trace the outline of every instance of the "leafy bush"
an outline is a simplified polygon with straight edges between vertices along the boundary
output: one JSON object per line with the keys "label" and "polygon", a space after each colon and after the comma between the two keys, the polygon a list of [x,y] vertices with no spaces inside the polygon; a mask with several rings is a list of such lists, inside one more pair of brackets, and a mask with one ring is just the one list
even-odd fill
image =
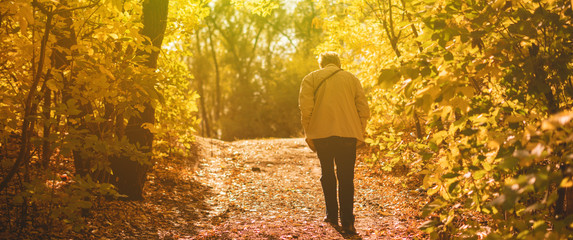
{"label": "leafy bush", "polygon": [[[570,128],[569,113],[558,113],[573,107],[573,87],[571,83],[573,56],[571,17],[573,13],[570,1],[421,1],[342,1],[324,5],[325,15],[337,16],[326,20],[324,24],[330,40],[321,46],[326,49],[339,49],[347,55],[347,62],[359,75],[370,88],[373,117],[369,126],[370,144],[381,151],[374,158],[383,161],[380,166],[388,168],[398,163],[409,166],[424,177],[423,186],[432,200],[423,211],[431,219],[422,227],[434,238],[454,237],[467,238],[489,237],[493,239],[570,238],[570,231],[562,226],[569,226],[572,212],[564,204],[563,199],[568,197],[570,183],[568,150]],[[398,124],[396,119],[409,119]]]}

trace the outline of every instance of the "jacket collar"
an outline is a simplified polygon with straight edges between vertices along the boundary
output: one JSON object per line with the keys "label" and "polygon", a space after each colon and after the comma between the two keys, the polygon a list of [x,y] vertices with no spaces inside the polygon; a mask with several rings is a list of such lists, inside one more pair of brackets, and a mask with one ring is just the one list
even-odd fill
{"label": "jacket collar", "polygon": [[329,63],[331,64],[327,64],[324,68],[325,69],[331,67],[335,67],[333,68],[339,69],[339,67],[333,63]]}

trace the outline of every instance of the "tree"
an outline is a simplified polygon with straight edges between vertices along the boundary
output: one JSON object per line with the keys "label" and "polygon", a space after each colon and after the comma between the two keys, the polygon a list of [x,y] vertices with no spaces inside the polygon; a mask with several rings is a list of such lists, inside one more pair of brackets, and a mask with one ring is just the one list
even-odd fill
{"label": "tree", "polygon": [[[97,199],[120,197],[116,189],[133,199],[141,199],[147,170],[154,162],[174,153],[174,145],[179,149],[183,144],[188,150],[196,124],[197,94],[188,87],[189,71],[183,67],[180,60],[165,55],[158,60],[166,22],[168,1],[146,1],[142,3],[135,1],[64,1],[37,0],[31,1],[12,1],[0,3],[0,80],[0,170],[0,185],[2,201],[2,229],[36,229],[49,236],[55,225],[79,231],[85,226],[85,217]],[[34,221],[28,221],[28,216],[34,216]],[[151,148],[154,143],[159,148]],[[183,120],[189,124],[180,124]]]}
{"label": "tree", "polygon": [[295,68],[296,77],[286,71],[292,64],[301,65],[300,59],[291,58],[296,49],[293,31],[295,26],[290,20],[293,13],[287,13],[277,1],[261,1],[260,5],[252,5],[253,1],[246,2],[238,1],[214,1],[210,4],[198,3],[197,8],[204,9],[196,13],[199,19],[203,19],[197,27],[187,22],[196,20],[191,14],[173,20],[180,26],[193,26],[183,29],[178,39],[172,41],[176,44],[180,58],[188,62],[189,68],[194,72],[192,81],[196,91],[200,92],[201,132],[206,136],[213,136],[225,139],[277,136],[291,136],[300,134],[299,118],[296,103],[299,82],[304,75]]}
{"label": "tree", "polygon": [[[168,0],[148,0],[143,2],[143,25],[142,34],[148,38],[146,43],[151,46],[151,51],[147,50],[140,50],[139,54],[145,58],[144,65],[151,69],[157,68],[157,64],[159,53],[163,40],[167,22],[167,17],[169,2]],[[150,155],[148,155],[146,160],[135,161],[129,156],[122,155],[112,161],[111,166],[117,179],[117,186],[120,193],[128,196],[128,198],[136,200],[143,199],[143,188],[146,180],[147,172],[152,164]],[[145,154],[152,154],[153,136],[151,129],[155,121],[155,109],[152,102],[145,102],[141,110],[129,118],[129,120],[125,128],[125,134],[130,144],[136,145],[141,152]]]}

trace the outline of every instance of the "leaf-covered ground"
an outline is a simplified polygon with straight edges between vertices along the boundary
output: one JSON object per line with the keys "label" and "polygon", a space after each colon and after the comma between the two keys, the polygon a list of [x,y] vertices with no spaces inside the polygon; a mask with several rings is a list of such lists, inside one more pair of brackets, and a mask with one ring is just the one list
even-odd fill
{"label": "leaf-covered ground", "polygon": [[360,156],[357,165],[355,181],[356,190],[355,201],[356,227],[359,235],[346,236],[322,221],[324,214],[323,198],[319,180],[320,176],[320,166],[315,154],[308,149],[302,139],[272,139],[225,142],[217,140],[198,138],[197,156],[190,159],[171,159],[159,162],[150,174],[145,190],[145,200],[136,202],[116,201],[102,201],[96,204],[90,214],[83,230],[78,233],[70,230],[54,231],[52,238],[109,239],[424,239],[428,236],[417,229],[423,220],[419,218],[420,209],[428,200],[411,189],[417,188],[415,183],[406,184],[407,178],[401,174],[378,172],[367,166]]}
{"label": "leaf-covered ground", "polygon": [[197,224],[200,229],[194,239],[356,239],[413,239],[426,237],[416,228],[420,225],[419,210],[426,200],[422,197],[401,185],[405,180],[404,176],[377,173],[368,168],[364,162],[359,160],[357,165],[355,183],[356,189],[355,202],[356,226],[359,236],[342,236],[336,229],[322,221],[324,214],[323,198],[320,183],[320,165],[315,154],[308,149],[302,139],[270,139],[268,140],[247,140],[225,143],[212,140],[201,141],[207,154],[198,167],[197,180],[211,187],[212,195],[206,199],[210,211]]}

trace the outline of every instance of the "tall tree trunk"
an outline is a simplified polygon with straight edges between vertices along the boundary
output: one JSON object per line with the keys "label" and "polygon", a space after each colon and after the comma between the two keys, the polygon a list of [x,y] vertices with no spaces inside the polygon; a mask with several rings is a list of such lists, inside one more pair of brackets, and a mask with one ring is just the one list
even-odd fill
{"label": "tall tree trunk", "polygon": [[213,41],[213,32],[210,25],[208,24],[207,23],[208,31],[208,38],[210,46],[211,53],[215,70],[215,110],[214,115],[213,122],[215,122],[219,120],[221,110],[220,106],[221,102],[220,78],[220,73],[216,52]]}
{"label": "tall tree trunk", "polygon": [[211,135],[210,121],[207,112],[205,103],[205,99],[207,98],[206,94],[204,90],[205,86],[205,80],[208,79],[208,75],[206,66],[208,63],[204,57],[203,53],[201,50],[201,46],[200,42],[199,31],[195,31],[195,40],[197,53],[194,58],[193,65],[194,75],[197,82],[197,89],[199,96],[199,102],[201,114],[202,136],[210,137]]}
{"label": "tall tree trunk", "polygon": [[[116,185],[119,193],[127,195],[129,200],[139,200],[143,199],[143,189],[147,174],[150,165],[130,160],[130,156],[122,155],[113,160],[111,166],[117,180]],[[147,0],[143,2],[143,25],[142,34],[148,37],[152,41],[148,43],[160,49],[163,39],[167,21],[168,6],[169,0]],[[150,153],[152,150],[153,134],[148,130],[141,126],[145,123],[155,124],[155,110],[151,103],[148,102],[144,104],[144,110],[137,116],[131,117],[125,127],[125,134],[131,144],[139,145],[139,150],[145,153]],[[145,64],[147,67],[156,69],[159,51],[153,51],[149,54],[141,50],[140,54],[147,57]]]}

